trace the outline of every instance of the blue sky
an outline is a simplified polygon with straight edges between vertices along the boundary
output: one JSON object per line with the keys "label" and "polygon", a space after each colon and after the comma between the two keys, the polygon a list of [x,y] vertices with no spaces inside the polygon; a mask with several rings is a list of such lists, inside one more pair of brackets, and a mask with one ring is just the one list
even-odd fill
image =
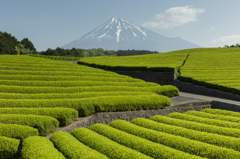
{"label": "blue sky", "polygon": [[190,42],[194,43],[203,47],[215,47],[240,43],[240,22],[239,18],[240,12],[240,0],[234,0],[223,1],[215,0],[170,0],[166,1],[148,0],[75,0],[68,1],[64,0],[43,0],[39,1],[27,0],[0,0],[0,31],[4,31],[10,33],[19,40],[26,38],[32,41],[38,51],[42,51],[48,48],[54,49],[62,46],[78,38],[97,27],[108,20],[113,17],[120,18],[125,18],[131,21],[135,24],[146,28],[168,37],[179,37]]}

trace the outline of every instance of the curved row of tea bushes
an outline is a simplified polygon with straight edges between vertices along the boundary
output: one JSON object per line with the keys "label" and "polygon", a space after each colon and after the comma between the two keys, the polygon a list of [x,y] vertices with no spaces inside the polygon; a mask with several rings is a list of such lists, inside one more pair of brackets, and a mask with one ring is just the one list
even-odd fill
{"label": "curved row of tea bushes", "polygon": [[209,158],[213,159],[228,158],[239,158],[240,156],[240,152],[234,150],[221,147],[212,145],[202,142],[194,140],[189,139],[184,137],[172,135],[172,134],[165,133],[152,130],[138,126],[123,120],[115,120],[109,124],[109,126],[133,135],[144,138],[153,142],[157,143],[185,152],[195,155]]}
{"label": "curved row of tea bushes", "polygon": [[106,96],[90,98],[76,99],[0,99],[0,108],[7,108],[5,107],[12,108],[47,108],[62,107],[71,108],[77,110],[79,114],[79,116],[88,116],[96,112],[122,111],[127,110],[132,110],[155,109],[160,109],[171,104],[171,100],[168,98],[164,96],[158,95],[137,95],[135,96]]}
{"label": "curved row of tea bushes", "polygon": [[74,137],[70,134],[65,132],[60,132],[62,131],[54,133],[50,136],[50,140],[59,151],[66,156],[67,159],[94,159],[107,159],[108,157],[92,149],[80,142]]}
{"label": "curved row of tea bushes", "polygon": [[0,99],[62,99],[69,98],[67,99],[82,98],[87,98],[105,96],[126,96],[131,95],[129,96],[142,95],[156,95],[156,93],[150,92],[139,92],[117,91],[114,91],[110,92],[91,92],[73,93],[50,93],[34,94],[30,94],[12,93],[0,93]]}
{"label": "curved row of tea bushes", "polygon": [[57,119],[47,116],[43,116],[28,114],[0,114],[0,123],[5,124],[13,124],[24,125],[32,127],[38,129],[40,135],[44,136],[55,130],[59,127],[59,123],[57,120]]}
{"label": "curved row of tea bushes", "polygon": [[42,55],[30,54],[27,56],[31,56],[43,58],[48,58],[52,60],[63,60],[72,61],[76,61],[81,58],[83,57],[72,57],[58,56],[52,56]]}
{"label": "curved row of tea bushes", "polygon": [[95,124],[91,126],[90,125],[89,129],[98,133],[120,144],[130,148],[138,151],[144,154],[154,158],[157,159],[159,158],[164,159],[170,159],[168,158],[175,159],[180,159],[185,158],[183,159],[189,158],[193,159],[198,158],[203,158],[201,157],[195,156],[163,145],[155,143],[146,139],[141,138],[116,129],[106,125],[102,124]]}
{"label": "curved row of tea bushes", "polygon": [[119,159],[128,159],[132,158],[141,159],[152,159],[152,158],[141,153],[137,151],[124,146],[117,143],[95,132],[85,128],[77,128],[70,133],[81,142],[86,145],[93,149],[94,149],[110,158]]}
{"label": "curved row of tea bushes", "polygon": [[179,91],[176,87],[168,85],[163,86],[147,87],[135,87],[115,86],[99,86],[79,87],[36,87],[16,86],[10,86],[0,85],[0,92],[5,93],[17,93],[30,94],[49,93],[74,93],[93,92],[105,92],[122,91],[141,92],[152,92],[160,95],[164,95],[169,97],[178,95]]}
{"label": "curved row of tea bushes", "polygon": [[[81,72],[73,71],[67,71],[69,72],[58,70],[60,71],[26,71],[8,70],[1,70],[0,68],[0,74],[9,75],[28,75],[26,76],[33,75],[40,75],[49,76],[47,75],[54,76],[60,76],[64,75],[69,76],[77,76],[81,77],[82,76],[86,76],[86,73],[89,76],[95,76],[112,77],[126,78],[130,78],[131,77],[123,76],[122,76],[116,73],[112,72],[106,72],[108,71],[102,72],[94,72],[92,71],[90,72],[86,70],[85,71],[84,73],[81,69]],[[30,67],[29,69],[31,69]]]}
{"label": "curved row of tea bushes", "polygon": [[222,115],[235,117],[239,117],[240,119],[240,113],[238,112],[229,111],[225,110],[217,109],[213,109],[207,108],[209,109],[203,109],[202,112],[210,113],[213,114]]}
{"label": "curved row of tea bushes", "polygon": [[152,87],[159,86],[159,84],[151,82],[118,82],[100,81],[28,81],[10,80],[0,80],[0,85],[4,85],[21,86],[29,86],[48,87],[80,87],[99,86],[118,86],[135,87]]}
{"label": "curved row of tea bushes", "polygon": [[30,137],[24,140],[22,145],[21,156],[22,159],[65,159],[64,155],[60,152],[54,147],[53,143],[46,138],[38,136],[33,136],[35,137]]}
{"label": "curved row of tea bushes", "polygon": [[73,109],[67,108],[57,107],[55,108],[0,108],[0,117],[2,113],[3,114],[27,114],[44,116],[48,116],[54,118],[58,120],[60,124],[60,126],[65,126],[69,124],[78,119],[78,111],[77,111]]}
{"label": "curved row of tea bushes", "polygon": [[232,137],[236,137],[239,138],[240,136],[240,131],[238,129],[230,128],[219,127],[217,126],[205,124],[194,122],[177,119],[172,118],[158,115],[157,116],[151,117],[150,120],[153,120],[157,122],[164,123],[171,125],[179,126],[182,127],[194,130],[206,132],[211,133],[228,136]]}
{"label": "curved row of tea bushes", "polygon": [[0,159],[7,159],[14,158],[16,157],[18,152],[18,148],[20,144],[20,140],[18,139],[9,138],[9,137],[0,136]]}
{"label": "curved row of tea bushes", "polygon": [[108,81],[115,82],[113,81],[120,82],[143,82],[143,80],[131,78],[121,77],[108,77],[88,76],[86,73],[86,76],[80,76],[82,77],[76,76],[63,76],[65,75],[58,76],[54,76],[32,75],[27,76],[25,75],[7,75],[1,74],[0,77],[1,80],[18,80],[39,81]]}
{"label": "curved row of tea bushes", "polygon": [[226,136],[215,134],[204,132],[193,130],[177,126],[156,122],[152,120],[141,118],[136,118],[131,121],[131,123],[145,128],[154,130],[178,136],[180,136],[194,140],[195,140],[210,144],[236,150],[236,151],[240,151],[240,139],[238,138]]}
{"label": "curved row of tea bushes", "polygon": [[20,139],[21,141],[26,138],[32,136],[38,136],[39,134],[38,130],[34,128],[28,126],[15,124],[0,124],[0,136],[3,136],[11,138]]}
{"label": "curved row of tea bushes", "polygon": [[202,111],[189,111],[184,113],[187,114],[192,115],[205,118],[214,119],[220,120],[224,122],[224,121],[227,122],[225,121],[234,122],[238,122],[235,124],[240,123],[240,119],[239,117],[235,117],[222,115],[216,114],[212,114]]}
{"label": "curved row of tea bushes", "polygon": [[187,113],[185,114],[180,113],[176,112],[169,114],[166,116],[169,117],[177,119],[181,119],[183,120],[196,122],[206,124],[217,126],[231,128],[235,128],[240,129],[240,123],[235,123],[227,121],[218,120],[214,119],[210,119],[202,117],[195,116]]}

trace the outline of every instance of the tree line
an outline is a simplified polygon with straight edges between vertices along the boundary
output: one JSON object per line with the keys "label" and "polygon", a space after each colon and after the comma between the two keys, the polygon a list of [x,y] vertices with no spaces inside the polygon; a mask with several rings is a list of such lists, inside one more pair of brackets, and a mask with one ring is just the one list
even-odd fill
{"label": "tree line", "polygon": [[48,48],[46,51],[37,52],[36,49],[31,41],[27,38],[25,38],[20,41],[18,41],[15,37],[10,34],[6,32],[0,32],[0,54],[22,55],[29,54],[36,54],[52,56],[58,56],[79,57],[83,57],[104,56],[120,56],[139,55],[157,53],[157,51],[139,50],[117,50],[119,51],[111,50],[104,50],[103,48],[83,49],[79,48],[65,49],[58,47],[55,49]]}
{"label": "tree line", "polygon": [[20,41],[18,41],[15,37],[8,33],[4,32],[0,32],[0,54],[8,54],[15,55],[32,54],[36,54],[37,52],[32,42],[27,38],[25,38]]}
{"label": "tree line", "polygon": [[229,45],[224,45],[225,48],[234,47],[240,47],[240,44],[237,43],[236,45],[231,45],[227,46]]}

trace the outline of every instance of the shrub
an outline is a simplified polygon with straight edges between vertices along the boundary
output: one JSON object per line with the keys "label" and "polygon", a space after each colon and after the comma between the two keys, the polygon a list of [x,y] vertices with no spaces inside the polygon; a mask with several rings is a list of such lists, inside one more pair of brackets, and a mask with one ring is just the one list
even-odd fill
{"label": "shrub", "polygon": [[190,129],[195,130],[211,133],[228,136],[235,137],[240,137],[240,133],[238,129],[230,128],[219,127],[217,126],[205,124],[194,122],[177,119],[172,118],[158,115],[154,116],[149,119],[152,120],[162,123],[165,123],[170,125],[174,125]]}
{"label": "shrub", "polygon": [[152,157],[157,159],[158,158],[163,158],[170,159],[168,158],[174,159],[174,158],[178,159],[185,158],[192,158],[190,159],[198,158],[202,158],[200,157],[188,154],[178,150],[173,149],[163,145],[152,142],[146,139],[141,138],[113,128],[109,126],[102,124],[95,124],[91,126],[90,125],[89,129],[94,131],[116,142],[120,144],[136,150],[144,154]]}
{"label": "shrub", "polygon": [[222,115],[236,117],[240,117],[240,113],[238,112],[229,111],[225,110],[217,109],[213,109],[207,108],[209,109],[204,109],[201,111],[213,114]]}
{"label": "shrub", "polygon": [[50,136],[50,139],[58,150],[63,153],[66,157],[66,158],[70,159],[74,158],[79,159],[93,159],[91,158],[102,159],[107,158],[106,156],[90,148],[77,140],[75,137],[68,133],[59,131],[61,132],[57,132]]}
{"label": "shrub", "polygon": [[0,136],[0,159],[1,159],[15,158],[17,156],[19,144],[20,144],[20,140],[18,139],[9,138],[9,137]]}
{"label": "shrub", "polygon": [[55,130],[55,129],[59,127],[59,122],[54,118],[46,116],[42,116],[27,114],[0,114],[0,123],[7,124],[14,124],[30,126],[30,127],[37,128],[38,130],[40,135],[46,135]]}
{"label": "shrub", "polygon": [[0,136],[5,136],[11,138],[20,139],[21,141],[26,138],[30,136],[38,136],[39,134],[38,130],[34,128],[27,126],[20,125],[14,124],[0,124]]}
{"label": "shrub", "polygon": [[140,159],[146,158],[144,159],[148,159],[152,158],[129,148],[119,144],[95,132],[85,128],[79,128],[74,130],[70,133],[74,136],[81,142],[93,149],[94,149],[103,154],[104,154],[110,158],[123,159],[128,159],[133,158]]}
{"label": "shrub", "polygon": [[59,159],[65,159],[64,155],[57,150],[54,146],[53,143],[46,138],[38,136],[33,136],[35,137],[30,137],[24,140],[23,143],[21,153],[22,159]]}
{"label": "shrub", "polygon": [[[184,114],[175,112],[170,114],[169,114],[166,116],[173,118],[180,119],[184,120],[191,121],[199,123],[207,124],[216,126],[232,128],[238,128],[239,130],[240,126],[240,123],[236,123],[232,122],[219,120],[213,119],[204,118],[203,116],[201,117],[196,116],[189,114],[192,112],[190,112],[186,114]],[[196,112],[195,114],[197,114]]]}
{"label": "shrub", "polygon": [[60,122],[60,126],[65,126],[69,124],[78,119],[78,113],[76,110],[68,108],[57,107],[55,108],[0,108],[0,114],[28,114],[44,116],[48,116],[52,117],[56,119]]}
{"label": "shrub", "polygon": [[170,125],[162,123],[160,123],[147,119],[141,118],[137,118],[133,120],[132,119],[131,123],[145,128],[150,129],[175,135],[180,136],[194,140],[200,141],[206,143],[214,145],[228,148],[233,149],[237,151],[240,151],[240,139],[238,138],[226,136],[215,134],[204,132],[193,130],[177,126]]}

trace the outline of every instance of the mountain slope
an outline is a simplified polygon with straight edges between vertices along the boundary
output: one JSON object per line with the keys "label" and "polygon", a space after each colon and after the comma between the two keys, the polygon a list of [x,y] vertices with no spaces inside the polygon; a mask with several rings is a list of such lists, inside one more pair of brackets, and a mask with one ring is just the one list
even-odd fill
{"label": "mountain slope", "polygon": [[78,48],[88,49],[95,48],[102,48],[106,50],[120,50],[118,49],[125,50],[129,49],[142,50],[146,50],[164,52],[168,51],[184,49],[193,48],[199,48],[200,46],[194,44],[186,41],[180,38],[169,38],[161,35],[152,31],[136,25],[126,19],[121,18],[117,19],[116,18],[112,18],[100,26],[79,38],[73,41],[68,44],[63,46],[63,48],[68,49],[73,47]]}

